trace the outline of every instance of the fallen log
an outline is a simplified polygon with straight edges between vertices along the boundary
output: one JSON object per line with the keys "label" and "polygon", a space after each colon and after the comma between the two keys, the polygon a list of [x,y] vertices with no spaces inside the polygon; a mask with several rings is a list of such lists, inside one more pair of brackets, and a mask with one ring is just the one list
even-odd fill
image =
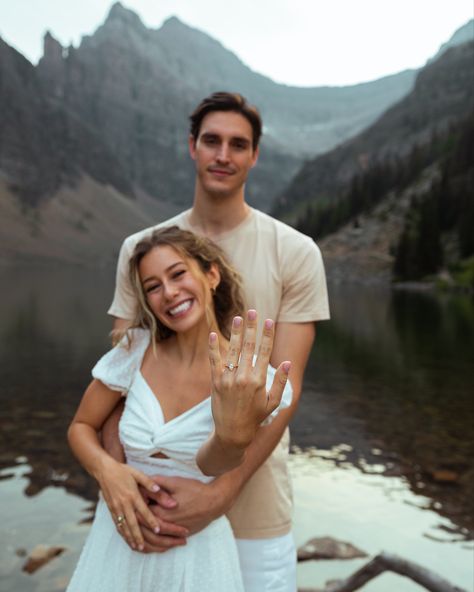
{"label": "fallen log", "polygon": [[321,592],[353,592],[359,589],[371,580],[386,571],[391,571],[411,579],[431,592],[466,592],[466,591],[452,584],[434,572],[415,563],[402,558],[396,555],[382,552],[352,575],[345,580],[330,584]]}

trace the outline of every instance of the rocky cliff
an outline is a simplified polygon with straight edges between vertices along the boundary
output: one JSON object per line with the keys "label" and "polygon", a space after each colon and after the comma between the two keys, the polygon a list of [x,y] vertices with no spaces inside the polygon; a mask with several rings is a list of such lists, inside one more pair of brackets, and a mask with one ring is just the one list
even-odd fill
{"label": "rocky cliff", "polygon": [[136,14],[116,2],[102,26],[91,36],[84,37],[79,47],[63,48],[49,32],[44,38],[44,56],[36,68],[0,39],[0,262],[35,259],[102,264],[113,261],[122,238],[128,233],[191,205],[194,173],[187,153],[188,113],[205,94],[224,89],[240,91],[260,107],[266,124],[259,166],[252,172],[247,189],[250,203],[266,211],[305,159],[335,146],[375,120],[384,110],[411,90],[415,74],[413,70],[352,87],[303,89],[281,85],[249,69],[235,55],[207,35],[171,17],[158,30],[147,29]]}
{"label": "rocky cliff", "polygon": [[308,205],[329,204],[347,190],[354,178],[387,159],[395,160],[407,156],[416,144],[422,145],[428,142],[434,133],[443,131],[451,122],[463,117],[472,109],[474,94],[473,64],[474,60],[474,42],[450,48],[435,61],[429,63],[418,75],[414,88],[409,95],[390,108],[373,124],[360,134],[325,154],[306,163],[279,197],[274,208],[274,214],[293,222],[302,215]]}

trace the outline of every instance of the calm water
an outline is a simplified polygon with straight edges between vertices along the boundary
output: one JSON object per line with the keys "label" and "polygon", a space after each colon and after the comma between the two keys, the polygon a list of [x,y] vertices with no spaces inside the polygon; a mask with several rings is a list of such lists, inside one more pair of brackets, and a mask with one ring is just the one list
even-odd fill
{"label": "calm water", "polygon": [[[473,430],[474,421],[472,361],[474,357],[474,303],[466,296],[436,297],[430,294],[342,286],[330,289],[333,320],[318,327],[317,345],[311,356],[302,401],[292,429],[293,447],[292,468],[296,496],[295,533],[298,544],[313,536],[333,535],[355,543],[371,554],[383,549],[398,553],[434,569],[467,590],[472,590],[474,458]],[[0,398],[0,504],[6,515],[0,526],[0,538],[9,542],[0,552],[0,587],[2,591],[63,591],[88,528],[83,522],[88,516],[97,491],[72,458],[65,444],[65,430],[90,376],[90,368],[108,346],[109,321],[104,313],[112,295],[113,273],[72,270],[0,271]],[[326,579],[348,575],[364,562],[313,562],[299,567],[300,585],[322,585]],[[65,545],[69,550],[32,576],[21,574],[22,552],[31,550],[38,543]],[[421,590],[415,585],[385,574],[366,587],[369,592]]]}

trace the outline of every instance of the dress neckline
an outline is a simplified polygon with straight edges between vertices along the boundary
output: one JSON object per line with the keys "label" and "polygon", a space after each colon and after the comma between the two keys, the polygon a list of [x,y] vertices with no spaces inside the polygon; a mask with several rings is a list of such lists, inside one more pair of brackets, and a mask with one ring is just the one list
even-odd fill
{"label": "dress neckline", "polygon": [[143,375],[141,369],[138,368],[137,375],[141,381],[149,395],[153,398],[159,410],[161,417],[163,425],[167,425],[180,419],[198,410],[202,406],[206,403],[210,402],[211,397],[210,395],[198,403],[195,404],[182,413],[167,420],[165,418],[163,410],[158,397],[156,395],[147,381]]}

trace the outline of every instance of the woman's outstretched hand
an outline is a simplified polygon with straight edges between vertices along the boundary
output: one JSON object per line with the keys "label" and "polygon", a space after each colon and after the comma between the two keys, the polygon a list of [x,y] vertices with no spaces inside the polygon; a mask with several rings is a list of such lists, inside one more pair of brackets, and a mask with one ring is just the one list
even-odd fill
{"label": "woman's outstretched hand", "polygon": [[198,465],[205,474],[216,475],[241,463],[245,450],[252,441],[260,425],[280,404],[290,368],[290,362],[283,362],[276,371],[272,385],[268,393],[266,388],[267,372],[273,345],[274,331],[274,323],[270,320],[265,320],[261,342],[255,365],[254,359],[257,337],[257,312],[251,309],[247,314],[245,329],[242,317],[234,317],[228,352],[224,361],[221,357],[217,334],[211,332],[209,342],[212,383],[212,410],[215,426],[215,432],[198,453]]}

